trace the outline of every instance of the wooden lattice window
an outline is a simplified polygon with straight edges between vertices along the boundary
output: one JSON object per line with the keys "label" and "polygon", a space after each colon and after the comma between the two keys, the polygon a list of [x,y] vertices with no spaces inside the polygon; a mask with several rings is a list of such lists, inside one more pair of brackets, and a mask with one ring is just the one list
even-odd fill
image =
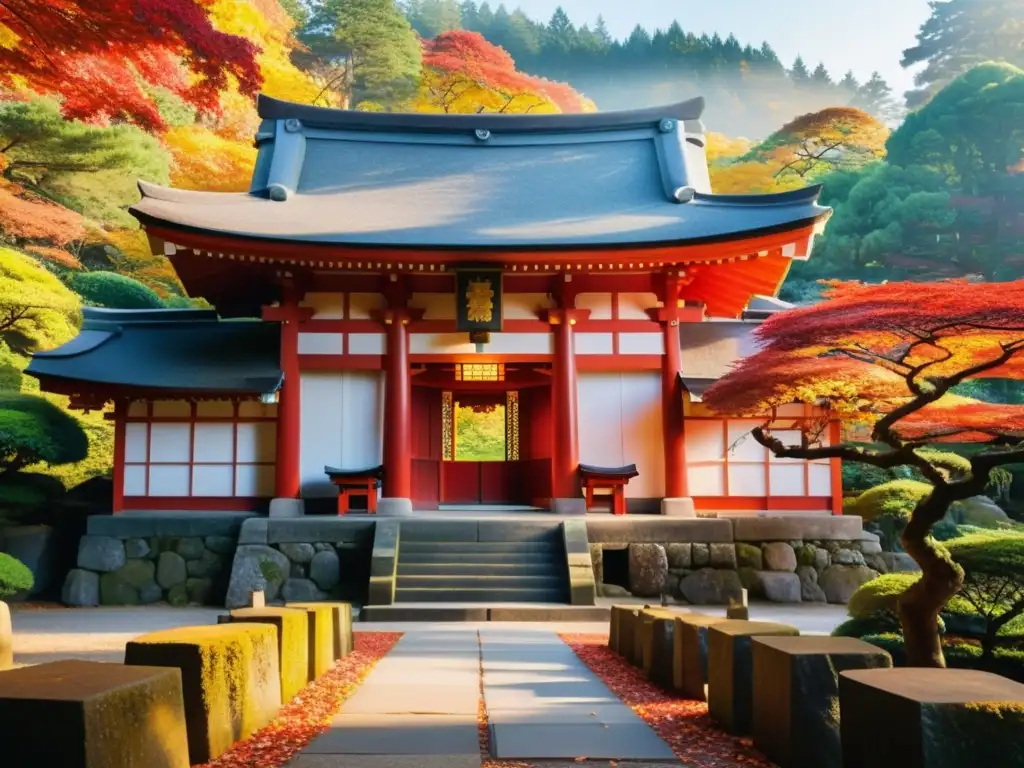
{"label": "wooden lattice window", "polygon": [[505,380],[505,367],[503,363],[462,363],[456,364],[455,375],[456,381],[497,382]]}

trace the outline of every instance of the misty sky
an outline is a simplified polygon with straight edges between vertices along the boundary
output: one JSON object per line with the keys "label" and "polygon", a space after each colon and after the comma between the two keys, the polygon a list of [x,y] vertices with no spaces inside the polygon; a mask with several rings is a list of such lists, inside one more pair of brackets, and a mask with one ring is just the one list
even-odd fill
{"label": "misty sky", "polygon": [[916,32],[929,13],[928,0],[820,0],[816,4],[803,0],[508,0],[508,8],[521,7],[530,17],[548,19],[556,7],[561,5],[577,25],[595,20],[598,14],[604,15],[612,35],[626,37],[637,23],[649,29],[666,26],[677,19],[686,31],[727,34],[734,33],[742,43],[769,41],[788,68],[798,53],[802,54],[811,69],[821,60],[835,77],[852,69],[862,82],[877,68],[899,94],[913,87],[913,74],[899,67],[902,51],[914,44]]}

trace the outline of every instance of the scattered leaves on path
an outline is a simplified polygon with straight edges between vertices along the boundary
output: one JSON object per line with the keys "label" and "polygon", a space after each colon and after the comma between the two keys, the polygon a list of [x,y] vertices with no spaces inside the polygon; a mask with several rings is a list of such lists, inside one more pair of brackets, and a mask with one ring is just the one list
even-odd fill
{"label": "scattered leaves on path", "polygon": [[753,748],[751,740],[734,737],[717,727],[710,719],[706,703],[682,700],[650,683],[641,672],[607,647],[607,635],[567,635],[559,635],[572,649],[584,664],[616,695],[650,725],[688,768],[773,768],[773,764]]}
{"label": "scattered leaves on path", "polygon": [[304,689],[280,710],[277,717],[267,726],[248,739],[237,743],[227,752],[215,760],[196,768],[281,768],[315,738],[325,731],[345,700],[351,696],[381,658],[389,652],[401,636],[401,633],[360,632],[355,634],[355,650],[335,664],[332,669]]}

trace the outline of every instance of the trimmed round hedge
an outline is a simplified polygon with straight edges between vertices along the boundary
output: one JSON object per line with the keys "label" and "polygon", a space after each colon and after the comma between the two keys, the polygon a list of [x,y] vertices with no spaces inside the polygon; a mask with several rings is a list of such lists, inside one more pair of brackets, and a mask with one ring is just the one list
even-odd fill
{"label": "trimmed round hedge", "polygon": [[[862,585],[850,599],[847,605],[848,615],[854,619],[870,619],[881,613],[890,613],[897,616],[898,600],[903,592],[920,579],[920,573],[893,573],[882,575]],[[957,595],[949,601],[943,611],[945,613],[969,615],[977,612],[964,598]]]}
{"label": "trimmed round hedge", "polygon": [[134,279],[114,272],[97,271],[93,272],[74,273],[68,280],[68,286],[88,303],[95,306],[113,309],[157,309],[165,306],[159,295],[149,287]]}
{"label": "trimmed round hedge", "polygon": [[13,595],[19,592],[31,589],[34,584],[34,578],[30,569],[14,557],[4,553],[0,553],[0,599]]}
{"label": "trimmed round hedge", "polygon": [[869,489],[844,506],[846,512],[861,516],[866,521],[872,521],[883,516],[888,516],[904,522],[908,521],[918,503],[933,491],[930,484],[914,480],[895,480]]}

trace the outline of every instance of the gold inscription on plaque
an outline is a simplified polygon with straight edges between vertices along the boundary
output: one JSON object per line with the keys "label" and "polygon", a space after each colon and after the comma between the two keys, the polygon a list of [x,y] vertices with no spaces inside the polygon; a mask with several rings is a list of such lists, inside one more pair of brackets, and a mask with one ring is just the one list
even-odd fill
{"label": "gold inscription on plaque", "polygon": [[467,302],[467,319],[474,323],[489,323],[492,319],[495,294],[490,280],[482,279],[469,280],[466,296]]}

